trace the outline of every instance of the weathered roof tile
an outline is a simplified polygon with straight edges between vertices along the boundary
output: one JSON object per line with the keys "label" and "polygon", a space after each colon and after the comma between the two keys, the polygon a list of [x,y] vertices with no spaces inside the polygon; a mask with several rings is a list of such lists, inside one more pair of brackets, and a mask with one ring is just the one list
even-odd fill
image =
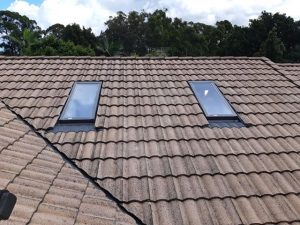
{"label": "weathered roof tile", "polygon": [[[300,174],[298,150],[300,146],[300,93],[297,65],[277,65],[264,58],[205,57],[173,58],[104,58],[91,57],[7,58],[0,58],[0,93],[2,100],[43,135],[60,151],[72,160],[77,166],[120,201],[123,206],[146,224],[289,224],[299,222],[299,191]],[[33,194],[32,198],[45,198],[40,204],[31,204],[24,215],[19,218],[21,204],[13,215],[14,221],[25,221],[34,214],[30,223],[40,224],[42,220],[49,223],[96,224],[127,224],[133,222],[99,191],[94,189],[82,175],[73,173],[74,169],[62,165],[60,160],[46,149],[40,138],[30,133],[28,127],[19,124],[9,111],[0,105],[0,132],[1,148],[6,150],[0,151],[0,179],[6,185],[14,187],[20,194]],[[79,80],[85,81],[94,80],[103,81],[95,124],[98,129],[90,132],[48,132],[56,123],[74,82]],[[213,80],[247,126],[241,128],[211,128],[188,83],[192,80]],[[19,189],[17,185],[26,184],[33,189]],[[36,195],[31,191],[38,187]],[[41,155],[35,156],[37,150]],[[9,179],[15,180],[11,185]]]}
{"label": "weathered roof tile", "polygon": [[[34,225],[41,224],[80,224],[76,221],[85,213],[83,205],[86,197],[91,195],[90,191],[92,187],[88,188],[91,184],[85,177],[69,165],[55,152],[50,147],[46,147],[45,141],[39,137],[33,132],[27,132],[31,129],[20,120],[0,103],[0,118],[5,117],[10,113],[10,118],[14,118],[14,120],[0,125],[0,137],[3,138],[5,133],[10,137],[5,145],[0,147],[0,189],[7,189],[17,196],[17,203],[9,220],[0,222],[1,225],[8,224],[30,224]],[[106,214],[106,220],[111,221],[125,220],[129,224],[135,224],[134,220],[126,214],[121,211],[114,201],[109,200],[103,192],[94,187],[94,195],[102,198],[103,202],[93,202],[94,210],[93,216],[90,212],[89,216],[91,220],[103,222],[102,218],[96,215],[111,210],[117,211],[115,214]],[[18,131],[17,127],[24,127]],[[15,131],[12,127],[16,127]],[[126,215],[120,216],[122,214]]]}

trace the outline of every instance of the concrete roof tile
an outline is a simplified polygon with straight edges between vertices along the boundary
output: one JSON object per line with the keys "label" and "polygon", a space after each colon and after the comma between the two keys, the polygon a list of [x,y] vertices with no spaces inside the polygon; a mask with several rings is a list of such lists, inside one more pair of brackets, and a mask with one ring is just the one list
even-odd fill
{"label": "concrete roof tile", "polygon": [[[279,224],[299,222],[299,186],[300,174],[298,150],[300,146],[300,93],[297,65],[277,65],[265,58],[229,57],[150,58],[38,57],[7,58],[0,58],[0,93],[2,100],[50,142],[54,146],[100,186],[108,191],[128,210],[146,224]],[[17,191],[19,195],[27,195],[39,201],[35,209],[24,216],[13,216],[15,221],[24,221],[34,212],[31,223],[39,224],[43,221],[58,223],[65,221],[74,224],[132,224],[132,218],[120,210],[114,202],[107,199],[103,193],[91,185],[86,178],[66,165],[46,149],[40,138],[30,132],[27,126],[21,125],[4,106],[0,104],[0,148],[0,180]],[[89,132],[64,132],[52,133],[47,130],[55,125],[69,94],[71,87],[76,80],[101,80],[103,83],[95,125],[101,129]],[[187,82],[193,80],[213,80],[247,126],[242,128],[211,128]],[[19,188],[21,184],[28,184],[29,190]],[[35,187],[39,190],[31,192]]]}
{"label": "concrete roof tile", "polygon": [[[17,196],[17,203],[9,220],[7,221],[1,221],[0,225],[5,224],[37,224],[74,224],[76,220],[84,214],[82,205],[86,203],[85,197],[91,196],[89,181],[83,177],[81,173],[65,163],[63,159],[49,146],[45,148],[46,144],[44,140],[39,137],[33,132],[27,132],[31,129],[20,120],[15,119],[14,124],[19,125],[26,128],[26,132],[8,128],[8,123],[0,125],[1,139],[5,135],[11,137],[7,139],[8,143],[0,148],[0,189],[7,189]],[[94,214],[106,212],[113,209],[117,212],[119,209],[115,202],[111,200],[100,190],[94,187],[94,195],[100,197],[103,201],[93,202]],[[125,218],[129,224],[136,224],[133,219],[123,212],[118,212],[118,214],[106,214],[107,220],[116,222],[122,218]],[[7,117],[7,112],[11,112],[11,117],[16,117],[13,113],[8,110],[0,102],[0,116]],[[94,221],[103,222],[102,218],[94,216]],[[119,214],[125,214],[121,218]]]}

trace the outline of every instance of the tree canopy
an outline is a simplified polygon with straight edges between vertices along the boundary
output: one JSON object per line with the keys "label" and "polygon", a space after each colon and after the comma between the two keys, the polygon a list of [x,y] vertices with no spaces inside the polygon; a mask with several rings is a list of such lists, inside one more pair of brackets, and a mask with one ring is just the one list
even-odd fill
{"label": "tree canopy", "polygon": [[250,20],[247,27],[235,25],[227,20],[217,22],[214,26],[196,22],[185,21],[179,18],[171,18],[167,16],[167,8],[150,13],[143,11],[139,12],[133,11],[128,13],[120,12],[106,20],[106,29],[98,35],[94,34],[90,28],[86,28],[74,23],[69,25],[55,24],[44,30],[40,28],[36,22],[15,12],[5,11],[0,11],[0,54],[7,55],[101,55],[112,56],[116,55],[125,56],[221,56],[265,56],[277,62],[300,62],[300,21],[296,21],[285,14],[276,13],[274,14],[263,11],[258,18]]}

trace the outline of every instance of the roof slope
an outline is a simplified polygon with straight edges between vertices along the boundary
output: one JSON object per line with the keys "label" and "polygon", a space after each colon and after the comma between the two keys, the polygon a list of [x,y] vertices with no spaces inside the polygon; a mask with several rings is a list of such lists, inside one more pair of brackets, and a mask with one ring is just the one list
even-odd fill
{"label": "roof slope", "polygon": [[56,153],[40,138],[36,136],[34,132],[13,114],[0,102],[0,189],[7,189],[16,195],[18,199],[12,215],[8,221],[0,221],[0,225],[9,224],[19,225],[28,224],[41,224],[45,225],[50,224],[76,225],[91,224],[116,224],[123,225],[135,224],[135,221],[125,213],[120,211],[119,207],[113,201],[108,199],[103,192],[97,188],[77,171],[66,162]]}
{"label": "roof slope", "polygon": [[300,63],[280,63],[282,64],[277,64],[284,72],[288,78],[292,80],[298,85],[300,85]]}
{"label": "roof slope", "polygon": [[[300,88],[266,58],[159,58],[155,59],[115,58],[28,58],[0,58],[0,95],[11,108],[32,125],[54,145],[71,159],[92,178],[119,200],[130,211],[147,224],[272,224],[300,222],[300,154]],[[98,131],[84,132],[51,133],[46,130],[55,125],[73,83],[78,80],[104,80],[99,105],[96,126],[103,129]],[[208,123],[187,82],[191,80],[214,80],[248,127],[241,128],[208,128]]]}

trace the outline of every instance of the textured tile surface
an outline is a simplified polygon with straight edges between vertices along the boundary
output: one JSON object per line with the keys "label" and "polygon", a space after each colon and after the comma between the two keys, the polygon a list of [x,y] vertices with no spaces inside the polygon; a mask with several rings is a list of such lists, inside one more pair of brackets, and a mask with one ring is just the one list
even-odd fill
{"label": "textured tile surface", "polygon": [[[7,104],[47,138],[101,186],[107,190],[127,208],[147,224],[295,224],[300,222],[300,155],[300,89],[296,76],[264,58],[163,58],[159,59],[147,58],[30,58],[0,58],[0,94],[3,100]],[[55,125],[74,82],[79,81],[96,80],[103,81],[100,100],[95,124],[99,131],[81,132],[63,132],[53,133],[46,130]],[[188,84],[189,80],[213,80],[247,126],[242,128],[208,128],[208,123]],[[65,211],[54,212],[64,219],[66,224],[70,223],[77,201],[71,196],[63,197],[70,200],[63,207]],[[46,198],[39,215],[44,216],[47,220],[56,219],[49,216],[50,205],[63,200],[55,195],[55,187],[52,194]],[[83,212],[95,213],[90,205],[102,201],[92,197],[82,198]],[[97,224],[95,218],[84,215],[77,217],[79,224]],[[69,187],[68,179],[57,172],[56,184],[60,187]],[[17,171],[30,159],[24,158],[11,166],[11,171]],[[37,183],[34,187],[39,195],[43,196],[47,186]],[[105,219],[115,214],[113,209],[104,212],[100,217]],[[3,143],[9,142],[11,138],[10,133],[3,131]],[[0,120],[0,125],[10,119],[9,113]],[[21,128],[14,130],[13,135],[22,136]],[[51,179],[51,177],[33,174],[41,179]],[[10,175],[4,174],[2,180],[10,180]],[[20,176],[19,184],[26,183]],[[79,187],[82,181],[80,178],[77,183]],[[53,165],[49,159],[49,169]],[[105,220],[102,224],[111,224]]]}
{"label": "textured tile surface", "polygon": [[0,225],[19,224],[32,224],[40,225],[55,224],[59,225],[76,224],[115,224],[118,222],[126,224],[135,224],[134,220],[119,209],[115,202],[107,198],[105,194],[94,186],[82,175],[68,164],[41,139],[36,136],[31,129],[10,112],[1,102],[0,105],[0,137],[1,141],[0,154],[0,189],[7,189],[17,196],[17,203],[9,220],[5,221],[0,221]]}
{"label": "textured tile surface", "polygon": [[298,85],[300,85],[300,64],[298,63],[291,64],[285,63],[286,64],[282,63],[284,64],[277,64],[287,75],[287,77],[293,81]]}

